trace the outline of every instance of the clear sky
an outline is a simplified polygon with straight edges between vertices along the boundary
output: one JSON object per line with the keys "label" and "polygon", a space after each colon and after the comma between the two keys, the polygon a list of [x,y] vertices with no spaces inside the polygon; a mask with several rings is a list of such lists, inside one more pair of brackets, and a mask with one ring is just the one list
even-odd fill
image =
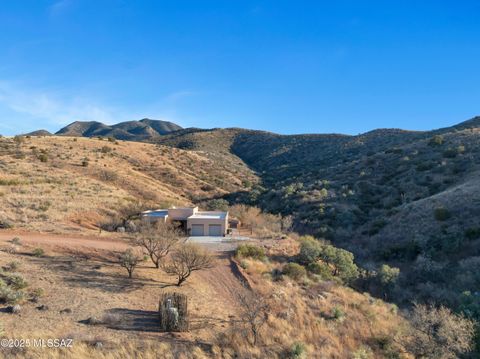
{"label": "clear sky", "polygon": [[44,128],[53,131],[75,120],[93,120],[111,123],[144,118],[166,119],[187,127],[245,127],[282,133],[331,132],[355,134],[381,127],[428,129],[448,126],[480,114],[480,1],[416,0],[347,1],[341,0],[239,1],[179,0],[30,0],[14,1],[0,0],[0,133],[6,135]]}

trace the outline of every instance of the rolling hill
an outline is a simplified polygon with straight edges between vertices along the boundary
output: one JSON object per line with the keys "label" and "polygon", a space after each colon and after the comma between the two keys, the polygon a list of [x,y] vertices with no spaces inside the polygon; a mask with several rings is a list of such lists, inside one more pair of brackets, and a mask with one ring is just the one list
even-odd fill
{"label": "rolling hill", "polygon": [[180,130],[181,127],[173,123],[165,121],[147,119],[143,119],[139,121],[132,121],[122,122],[111,126],[98,122],[93,121],[89,122],[76,121],[55,133],[58,135],[76,137],[110,137],[121,140],[140,141],[148,141],[163,135]]}
{"label": "rolling hill", "polygon": [[240,159],[261,177],[261,186],[225,196],[233,203],[242,202],[259,206],[269,212],[294,216],[294,230],[328,240],[353,252],[366,268],[374,269],[383,262],[401,268],[402,272],[396,302],[409,302],[413,298],[445,304],[457,309],[465,305],[480,314],[480,302],[478,298],[463,293],[475,293],[480,281],[462,278],[467,267],[470,272],[477,272],[476,261],[480,256],[480,116],[452,127],[431,131],[417,132],[394,129],[380,129],[356,136],[336,135],[280,135],[266,132],[237,129],[218,129],[203,131],[182,130],[159,139],[158,143],[201,153],[210,153],[227,161],[231,158]]}

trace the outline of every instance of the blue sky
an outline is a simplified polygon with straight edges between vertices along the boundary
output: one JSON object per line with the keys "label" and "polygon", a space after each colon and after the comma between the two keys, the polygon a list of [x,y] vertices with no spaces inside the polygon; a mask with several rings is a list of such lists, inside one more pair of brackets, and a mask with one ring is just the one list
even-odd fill
{"label": "blue sky", "polygon": [[9,135],[42,128],[54,131],[75,120],[93,120],[111,123],[148,117],[173,121],[185,127],[245,127],[289,134],[334,132],[354,134],[381,127],[396,127],[421,130],[448,126],[480,114],[480,1],[393,1],[331,1],[274,0],[270,1],[96,0],[6,0],[0,2],[0,134]]}

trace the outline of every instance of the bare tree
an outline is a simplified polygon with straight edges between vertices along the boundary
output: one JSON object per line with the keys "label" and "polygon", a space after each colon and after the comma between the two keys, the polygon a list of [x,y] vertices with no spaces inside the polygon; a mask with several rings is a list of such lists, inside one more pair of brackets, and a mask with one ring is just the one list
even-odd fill
{"label": "bare tree", "polygon": [[139,231],[131,241],[132,244],[143,248],[151,259],[156,268],[160,268],[160,263],[163,258],[168,255],[173,248],[178,244],[182,237],[181,231],[177,228],[171,225],[159,222],[155,223],[146,223],[139,227]]}
{"label": "bare tree", "polygon": [[214,265],[214,258],[208,251],[198,245],[190,244],[184,244],[173,252],[171,255],[170,261],[162,267],[166,273],[177,276],[177,286],[180,286],[190,276],[192,272],[212,268]]}
{"label": "bare tree", "polygon": [[467,353],[473,348],[474,328],[474,322],[462,316],[457,315],[451,312],[448,308],[442,307],[437,308],[423,305],[416,304],[411,314],[410,319],[411,328],[406,345],[410,352],[418,358],[434,358],[445,359],[456,358],[462,354]]}
{"label": "bare tree", "polygon": [[139,263],[141,258],[135,254],[133,250],[130,248],[124,252],[120,255],[119,260],[119,264],[123,267],[127,269],[129,278],[132,278],[133,272],[135,268],[138,264]]}
{"label": "bare tree", "polygon": [[252,337],[251,343],[254,347],[258,342],[259,334],[261,329],[267,321],[271,308],[265,297],[257,293],[246,289],[246,290],[237,294],[237,298],[241,308],[241,321],[248,327]]}

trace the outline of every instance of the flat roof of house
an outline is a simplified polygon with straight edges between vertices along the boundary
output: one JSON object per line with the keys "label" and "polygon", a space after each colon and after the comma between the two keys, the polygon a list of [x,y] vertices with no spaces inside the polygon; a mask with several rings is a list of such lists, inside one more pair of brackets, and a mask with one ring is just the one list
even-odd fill
{"label": "flat roof of house", "polygon": [[151,217],[167,217],[168,215],[168,210],[160,209],[159,210],[155,210],[142,212],[143,215]]}
{"label": "flat roof of house", "polygon": [[188,217],[188,218],[193,219],[225,219],[227,215],[228,212],[222,212],[208,211],[204,211],[202,212],[198,212]]}

